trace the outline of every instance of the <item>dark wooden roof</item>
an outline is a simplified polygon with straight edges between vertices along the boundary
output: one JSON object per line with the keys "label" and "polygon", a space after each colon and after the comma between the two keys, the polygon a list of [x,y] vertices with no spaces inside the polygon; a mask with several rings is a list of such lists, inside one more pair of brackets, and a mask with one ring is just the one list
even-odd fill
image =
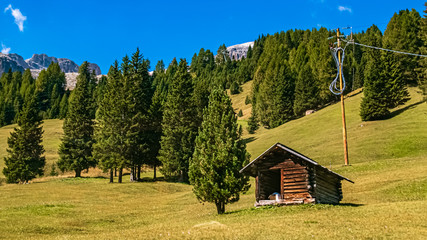
{"label": "dark wooden roof", "polygon": [[256,163],[263,161],[265,156],[275,151],[282,150],[283,150],[292,155],[311,165],[321,168],[327,172],[331,174],[335,175],[342,180],[346,180],[352,183],[354,183],[354,182],[347,178],[324,167],[315,161],[292,149],[280,143],[276,143],[243,168],[239,172],[242,173],[253,176],[256,176]]}

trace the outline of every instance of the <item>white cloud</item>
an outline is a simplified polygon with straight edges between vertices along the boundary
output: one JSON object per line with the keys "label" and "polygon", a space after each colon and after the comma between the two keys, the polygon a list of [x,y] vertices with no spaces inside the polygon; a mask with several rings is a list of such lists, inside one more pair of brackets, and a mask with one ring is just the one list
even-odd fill
{"label": "white cloud", "polygon": [[15,19],[15,22],[18,26],[20,31],[22,32],[24,31],[24,27],[23,25],[25,20],[26,22],[27,18],[27,17],[22,15],[22,14],[19,9],[13,9],[11,4],[9,4],[8,7],[6,7],[4,11],[5,13],[9,10],[10,10],[12,15]]}
{"label": "white cloud", "polygon": [[347,11],[351,13],[352,11],[352,9],[348,7],[342,6],[338,6],[338,10],[342,12],[345,11]]}
{"label": "white cloud", "polygon": [[10,47],[6,47],[2,42],[1,44],[2,48],[1,53],[5,54],[9,54],[9,53],[11,49]]}

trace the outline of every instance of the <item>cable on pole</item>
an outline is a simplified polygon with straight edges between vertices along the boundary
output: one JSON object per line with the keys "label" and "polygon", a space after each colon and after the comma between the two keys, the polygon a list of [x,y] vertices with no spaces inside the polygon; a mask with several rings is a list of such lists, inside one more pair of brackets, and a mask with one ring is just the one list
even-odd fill
{"label": "cable on pole", "polygon": [[[338,47],[333,48],[333,47],[330,48],[334,61],[337,67],[337,74],[335,78],[331,83],[329,87],[329,89],[333,94],[337,95],[341,95],[344,91],[346,86],[343,71],[343,66],[345,55],[345,50],[347,46],[350,42],[346,41],[347,43],[344,48]],[[342,76],[342,80],[343,84],[342,89],[340,86],[339,75],[341,69]],[[339,51],[343,51],[342,52],[341,62],[339,61],[338,54]]]}

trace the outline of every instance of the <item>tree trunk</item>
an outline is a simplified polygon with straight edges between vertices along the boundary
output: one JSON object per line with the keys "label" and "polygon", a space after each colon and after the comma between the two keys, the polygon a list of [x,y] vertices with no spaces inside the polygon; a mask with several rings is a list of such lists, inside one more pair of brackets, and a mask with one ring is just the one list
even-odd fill
{"label": "tree trunk", "polygon": [[113,183],[114,178],[114,174],[113,169],[110,169],[110,183]]}
{"label": "tree trunk", "polygon": [[134,165],[131,166],[130,177],[130,182],[133,182],[134,180],[135,174],[134,176],[135,170],[135,169]]}
{"label": "tree trunk", "polygon": [[117,168],[114,168],[114,176],[117,177]]}
{"label": "tree trunk", "polygon": [[223,202],[215,202],[217,209],[217,213],[219,214],[223,214],[225,211],[225,203]]}
{"label": "tree trunk", "polygon": [[137,179],[137,181],[140,181],[141,167],[141,165],[138,165]]}
{"label": "tree trunk", "polygon": [[179,182],[188,183],[188,178],[189,180],[188,176],[188,172],[182,171],[180,171],[180,175],[178,180]]}
{"label": "tree trunk", "polygon": [[123,168],[120,168],[119,170],[118,183],[122,183],[122,178]]}
{"label": "tree trunk", "polygon": [[154,163],[154,173],[153,180],[156,181],[156,166]]}
{"label": "tree trunk", "polygon": [[183,172],[184,171],[180,171],[180,176],[179,174],[178,182],[184,182],[183,177],[184,179]]}
{"label": "tree trunk", "polygon": [[81,170],[80,169],[76,169],[75,171],[75,175],[76,179],[77,177],[81,177]]}

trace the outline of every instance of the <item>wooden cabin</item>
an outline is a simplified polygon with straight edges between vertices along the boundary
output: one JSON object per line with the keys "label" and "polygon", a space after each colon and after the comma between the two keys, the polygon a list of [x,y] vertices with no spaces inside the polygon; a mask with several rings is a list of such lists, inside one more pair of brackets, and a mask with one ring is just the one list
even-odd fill
{"label": "wooden cabin", "polygon": [[341,181],[344,180],[354,183],[354,182],[322,166],[313,160],[282,144],[276,143],[242,169],[239,171],[243,174],[253,176],[256,180],[256,191],[255,189],[256,201],[255,206],[270,205],[280,205],[310,203],[317,203],[338,204],[342,199],[342,188]]}

